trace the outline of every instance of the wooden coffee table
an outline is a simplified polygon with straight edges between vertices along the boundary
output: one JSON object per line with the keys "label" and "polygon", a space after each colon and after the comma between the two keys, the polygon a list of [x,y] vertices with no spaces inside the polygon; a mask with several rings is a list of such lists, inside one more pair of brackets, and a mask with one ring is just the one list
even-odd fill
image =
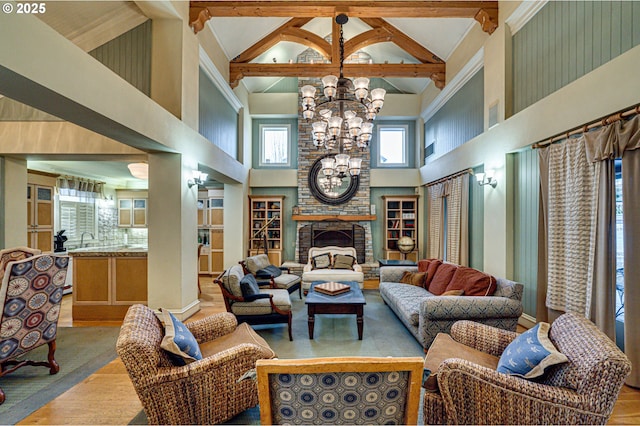
{"label": "wooden coffee table", "polygon": [[363,309],[366,302],[363,294],[357,282],[353,281],[340,281],[350,286],[351,291],[336,295],[328,295],[314,291],[315,285],[323,283],[321,280],[312,282],[305,302],[308,308],[308,320],[309,338],[313,340],[315,317],[316,314],[351,314],[356,315],[356,319],[358,331],[358,338],[362,341],[363,329]]}

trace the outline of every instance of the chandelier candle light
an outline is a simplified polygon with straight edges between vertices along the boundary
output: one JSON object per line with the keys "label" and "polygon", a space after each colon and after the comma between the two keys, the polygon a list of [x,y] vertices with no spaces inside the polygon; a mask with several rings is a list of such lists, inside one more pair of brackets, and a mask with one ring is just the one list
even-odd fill
{"label": "chandelier candle light", "polygon": [[316,97],[316,87],[307,84],[301,88],[302,102],[302,116],[308,121],[316,117],[317,121],[312,122],[313,142],[316,147],[324,147],[329,151],[338,149],[338,154],[333,157],[327,157],[321,160],[324,177],[319,180],[325,193],[330,196],[337,196],[335,189],[341,186],[343,178],[347,176],[347,171],[352,176],[360,175],[362,158],[352,158],[347,153],[355,146],[363,150],[367,148],[372,136],[373,126],[372,122],[383,106],[386,92],[383,88],[372,89],[369,93],[369,78],[361,77],[352,80],[343,76],[344,49],[343,26],[349,20],[345,14],[339,14],[335,19],[340,26],[340,60],[339,77],[329,75],[322,78],[324,97]]}

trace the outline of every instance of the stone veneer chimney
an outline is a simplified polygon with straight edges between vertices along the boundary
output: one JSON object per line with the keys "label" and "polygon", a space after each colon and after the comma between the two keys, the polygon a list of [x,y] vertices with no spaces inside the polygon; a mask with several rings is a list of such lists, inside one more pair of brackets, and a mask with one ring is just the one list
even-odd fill
{"label": "stone veneer chimney", "polygon": [[[338,205],[326,205],[315,199],[311,193],[308,183],[308,177],[311,167],[318,158],[329,152],[325,149],[315,147],[313,143],[312,129],[311,124],[313,120],[308,121],[302,117],[302,105],[298,101],[298,173],[297,177],[298,191],[298,198],[297,203],[301,215],[326,215],[359,216],[370,215],[370,149],[362,151],[354,147],[348,154],[363,158],[358,191],[352,199],[345,203]],[[357,223],[365,228],[365,258],[367,263],[374,263],[371,233],[371,226],[369,221],[361,221]],[[308,49],[298,56],[298,62],[327,62],[324,58],[313,49]],[[298,88],[308,84],[315,86],[321,94],[322,86],[320,78],[308,79],[299,79]],[[311,222],[305,221],[298,221],[297,230]],[[298,252],[299,240],[297,235],[296,240],[296,261],[299,260]],[[368,58],[363,58],[363,61],[368,61]],[[300,99],[300,90],[298,94]]]}

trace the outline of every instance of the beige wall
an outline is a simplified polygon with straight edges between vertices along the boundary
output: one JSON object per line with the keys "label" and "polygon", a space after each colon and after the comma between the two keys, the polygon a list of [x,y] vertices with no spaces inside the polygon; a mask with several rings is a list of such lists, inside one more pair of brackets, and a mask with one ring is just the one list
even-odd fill
{"label": "beige wall", "polygon": [[4,210],[2,213],[4,221],[4,247],[27,246],[27,208],[26,199],[27,177],[27,165],[25,160],[4,157],[4,174],[3,181],[4,189],[2,192],[4,196],[3,205]]}

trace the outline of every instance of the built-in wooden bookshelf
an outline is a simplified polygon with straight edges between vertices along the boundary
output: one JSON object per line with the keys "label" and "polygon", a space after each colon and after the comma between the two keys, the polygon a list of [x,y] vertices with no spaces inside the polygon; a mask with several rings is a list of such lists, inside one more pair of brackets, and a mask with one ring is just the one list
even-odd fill
{"label": "built-in wooden bookshelf", "polygon": [[282,261],[283,235],[282,211],[283,207],[284,196],[266,196],[250,195],[250,229],[249,256],[267,252],[271,263],[277,266],[281,265]]}
{"label": "built-in wooden bookshelf", "polygon": [[398,250],[398,240],[402,237],[406,236],[412,238],[415,244],[414,250],[406,255],[406,259],[417,261],[419,257],[418,242],[419,231],[418,226],[418,195],[410,196],[383,196],[385,212],[384,233],[384,254],[386,259],[405,259],[405,255]]}

